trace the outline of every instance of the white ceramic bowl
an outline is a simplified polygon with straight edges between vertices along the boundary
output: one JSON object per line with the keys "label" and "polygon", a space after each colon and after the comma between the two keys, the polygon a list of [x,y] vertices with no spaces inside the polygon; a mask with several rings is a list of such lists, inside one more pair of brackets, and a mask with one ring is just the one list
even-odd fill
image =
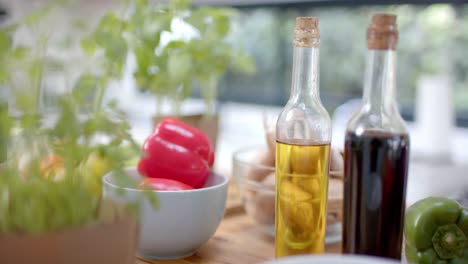
{"label": "white ceramic bowl", "polygon": [[367,256],[347,255],[305,255],[303,256],[295,256],[282,258],[272,261],[264,263],[265,264],[319,264],[399,264],[400,262],[393,260],[374,257]]}
{"label": "white ceramic bowl", "polygon": [[[161,259],[171,259],[180,258],[192,255],[200,247],[212,237],[223,218],[227,192],[228,178],[217,174],[211,174],[205,186],[200,189],[185,191],[175,191],[155,192],[160,207],[154,208],[142,190],[117,185],[113,174],[109,173],[103,177],[103,195],[122,202],[131,203],[142,199],[140,209],[138,254],[144,258]],[[130,176],[137,179],[142,179],[136,169],[126,169]]]}

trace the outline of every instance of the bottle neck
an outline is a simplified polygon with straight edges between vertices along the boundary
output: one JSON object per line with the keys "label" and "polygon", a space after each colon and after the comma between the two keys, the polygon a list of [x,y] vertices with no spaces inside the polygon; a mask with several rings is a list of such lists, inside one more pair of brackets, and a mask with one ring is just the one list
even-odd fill
{"label": "bottle neck", "polygon": [[315,48],[294,47],[293,64],[291,96],[289,101],[309,103],[315,100],[319,99],[319,48],[313,47]]}
{"label": "bottle neck", "polygon": [[369,50],[367,64],[363,99],[365,109],[374,113],[391,113],[396,110],[395,98],[396,64],[396,55],[394,50]]}

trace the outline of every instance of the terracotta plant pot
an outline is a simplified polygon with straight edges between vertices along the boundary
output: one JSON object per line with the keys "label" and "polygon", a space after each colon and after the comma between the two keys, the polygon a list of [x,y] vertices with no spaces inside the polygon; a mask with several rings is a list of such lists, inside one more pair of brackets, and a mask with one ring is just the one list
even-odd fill
{"label": "terracotta plant pot", "polygon": [[98,224],[76,229],[57,232],[53,232],[41,235],[9,235],[0,237],[0,263],[5,264],[85,264],[102,264],[106,263],[119,264],[134,264],[137,233],[137,229],[135,219],[128,217],[124,217],[113,223]]}
{"label": "terracotta plant pot", "polygon": [[[211,116],[200,114],[194,114],[192,115],[186,115],[178,116],[177,118],[182,121],[190,125],[199,129],[205,133],[212,142],[214,147],[216,148],[216,145],[218,136],[218,132],[219,128],[218,129],[219,120],[218,115],[209,115]],[[155,125],[161,121],[161,120],[167,116],[153,116],[153,124]]]}

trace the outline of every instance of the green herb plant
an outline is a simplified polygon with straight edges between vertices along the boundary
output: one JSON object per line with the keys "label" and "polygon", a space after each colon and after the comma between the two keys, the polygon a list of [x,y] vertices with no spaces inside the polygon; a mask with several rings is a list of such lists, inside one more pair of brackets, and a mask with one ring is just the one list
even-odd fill
{"label": "green herb plant", "polygon": [[214,114],[219,82],[226,71],[230,69],[246,73],[252,73],[256,70],[253,60],[241,51],[233,49],[225,40],[230,30],[230,18],[236,15],[236,10],[231,8],[200,7],[192,8],[190,0],[171,0],[164,4],[150,4],[148,0],[127,0],[127,7],[120,17],[109,11],[102,19],[96,31],[87,39],[82,42],[83,47],[92,55],[98,46],[105,47],[105,54],[115,65],[114,69],[119,72],[124,64],[127,52],[133,54],[136,62],[134,77],[137,85],[143,90],[150,91],[156,98],[156,114],[161,116],[163,101],[170,101],[173,114],[180,114],[181,105],[192,93],[192,86],[199,86],[209,114]]}
{"label": "green herb plant", "polygon": [[[86,225],[99,222],[115,220],[119,215],[102,214],[103,209],[102,204],[100,182],[102,174],[111,170],[115,172],[116,178],[122,185],[129,186],[135,184],[124,172],[125,161],[139,154],[139,148],[130,135],[130,127],[123,112],[119,111],[115,101],[103,106],[102,97],[108,79],[118,75],[120,71],[118,56],[112,63],[110,58],[118,54],[106,54],[107,58],[102,75],[84,74],[77,82],[71,93],[57,97],[57,108],[53,112],[45,111],[41,106],[41,90],[43,86],[42,78],[47,72],[48,59],[46,55],[48,35],[38,34],[32,46],[22,46],[15,44],[14,33],[22,27],[34,32],[36,23],[44,18],[58,6],[56,2],[5,26],[0,29],[0,61],[3,66],[0,71],[0,83],[2,98],[0,102],[0,150],[2,154],[0,162],[0,236],[12,233],[41,233]],[[105,168],[100,175],[93,175],[93,168]],[[25,83],[18,82],[18,78],[30,81]],[[94,96],[88,97],[92,91],[99,91]]]}

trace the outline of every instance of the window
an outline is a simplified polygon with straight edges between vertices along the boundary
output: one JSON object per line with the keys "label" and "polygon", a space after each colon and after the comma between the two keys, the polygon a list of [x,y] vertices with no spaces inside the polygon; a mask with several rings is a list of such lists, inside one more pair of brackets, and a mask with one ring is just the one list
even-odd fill
{"label": "window", "polygon": [[[231,39],[233,43],[242,47],[253,56],[257,64],[257,73],[252,76],[242,76],[229,72],[220,88],[220,101],[237,101],[263,104],[284,105],[289,95],[292,64],[292,41],[295,16],[318,16],[320,20],[321,35],[320,80],[320,90],[323,103],[331,113],[339,105],[352,98],[361,97],[366,50],[365,34],[371,13],[378,12],[390,12],[398,15],[400,38],[398,46],[398,70],[397,81],[398,99],[403,116],[411,121],[414,117],[415,96],[419,78],[424,75],[447,74],[452,80],[458,126],[468,126],[468,62],[464,53],[468,48],[468,5],[435,4],[429,5],[417,5],[405,4],[378,6],[371,5],[351,6],[339,1],[326,1],[297,4],[277,3],[270,1],[271,5],[263,6],[265,1],[259,1],[256,6],[242,5],[243,1],[226,1],[239,3],[242,11],[233,24]],[[211,1],[211,3],[224,3],[225,1]]]}

